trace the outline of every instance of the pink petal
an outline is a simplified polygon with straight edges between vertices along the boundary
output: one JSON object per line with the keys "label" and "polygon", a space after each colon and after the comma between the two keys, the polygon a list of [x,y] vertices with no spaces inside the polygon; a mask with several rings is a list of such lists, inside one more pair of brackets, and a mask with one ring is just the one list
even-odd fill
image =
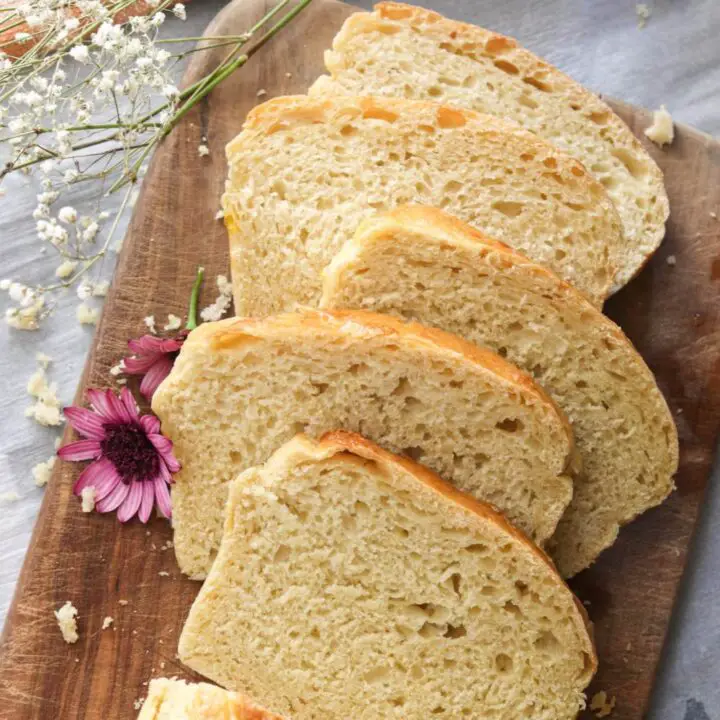
{"label": "pink petal", "polygon": [[172,509],[170,495],[167,484],[161,477],[156,477],[154,482],[157,505],[161,513],[167,518],[171,518],[172,514]]}
{"label": "pink petal", "polygon": [[173,443],[168,439],[161,435],[154,434],[152,435],[148,435],[148,438],[160,455],[161,460],[167,467],[170,472],[177,472],[181,469],[181,465],[172,453]]}
{"label": "pink petal", "polygon": [[151,354],[140,357],[130,357],[124,358],[124,372],[131,375],[138,374],[145,374],[163,354]]}
{"label": "pink petal", "polygon": [[140,507],[138,513],[138,517],[142,523],[147,523],[151,514],[154,505],[155,493],[154,483],[147,481],[141,483],[142,487],[142,497]]}
{"label": "pink petal", "polygon": [[140,391],[146,398],[151,399],[154,393],[163,381],[169,374],[173,366],[174,360],[170,355],[164,355],[157,360],[144,376],[140,386]]}
{"label": "pink petal", "polygon": [[144,415],[139,418],[140,424],[147,434],[155,434],[159,433],[160,429],[160,422],[158,418],[152,415]]}
{"label": "pink petal", "polygon": [[122,405],[111,390],[88,389],[87,394],[88,398],[93,408],[103,417],[106,422],[115,423],[119,423],[126,422],[125,411]]}
{"label": "pink petal", "polygon": [[95,440],[102,440],[105,435],[103,418],[90,410],[79,407],[71,406],[64,409],[64,413],[70,424],[77,432],[86,437]]}
{"label": "pink petal", "polygon": [[133,420],[137,420],[139,416],[139,410],[131,391],[125,386],[121,391],[120,396],[120,400]]}
{"label": "pink petal", "polygon": [[117,483],[120,482],[120,478],[113,464],[107,458],[101,457],[100,459],[86,467],[78,477],[73,487],[73,493],[78,496],[84,488],[91,486],[96,488],[96,499],[103,496],[112,490]]}
{"label": "pink petal", "polygon": [[166,484],[171,484],[173,481],[172,475],[166,463],[161,459],[158,467],[159,477],[163,479]]}
{"label": "pink petal", "polygon": [[123,523],[129,521],[137,512],[143,496],[143,485],[150,484],[142,482],[132,482],[128,493],[123,501],[118,508],[117,515],[118,520]]}
{"label": "pink petal", "polygon": [[79,461],[93,459],[97,458],[101,453],[100,441],[96,440],[82,440],[70,443],[57,450],[57,455],[62,459],[68,461]]}
{"label": "pink petal", "polygon": [[120,482],[119,482],[108,495],[97,501],[95,507],[96,511],[103,513],[112,511],[119,507],[125,499],[130,490],[130,485]]}
{"label": "pink petal", "polygon": [[140,355],[163,353],[163,339],[149,335],[145,335],[139,338],[130,340],[128,344],[129,349],[135,354]]}

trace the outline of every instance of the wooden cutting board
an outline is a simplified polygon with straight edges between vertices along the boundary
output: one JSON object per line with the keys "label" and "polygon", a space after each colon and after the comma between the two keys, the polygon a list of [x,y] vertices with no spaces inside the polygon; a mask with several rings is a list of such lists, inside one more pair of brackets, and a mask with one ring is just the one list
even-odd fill
{"label": "wooden cutting board", "polygon": [[[649,122],[646,111],[613,103],[665,171],[672,212],[665,243],[640,276],[608,303],[607,312],[620,324],[656,373],[677,420],[681,442],[681,462],[676,491],[665,505],[648,513],[622,531],[619,541],[591,568],[572,582],[595,624],[600,669],[589,695],[601,689],[616,697],[613,720],[638,720],[645,710],[689,544],[709,476],[712,453],[720,419],[720,223],[710,213],[720,212],[720,144],[692,129],[677,126],[674,145],[663,151],[644,141],[642,130]],[[180,575],[171,549],[162,549],[172,536],[168,522],[155,519],[146,527],[135,521],[122,527],[111,515],[83,514],[70,489],[80,467],[59,462],[45,497],[0,646],[0,717],[15,720],[34,718],[135,718],[134,701],[145,696],[148,679],[162,674],[197,679],[175,660],[177,637],[199,585]],[[208,269],[203,305],[215,300],[214,276],[229,273],[226,235],[222,223],[214,219],[225,177],[224,145],[239,131],[247,110],[268,97],[303,92],[322,69],[322,53],[353,7],[330,0],[318,0],[189,115],[158,150],[145,182],[76,399],[82,401],[85,388],[113,385],[109,370],[125,352],[127,339],[143,334],[145,315],[183,314],[197,264]],[[273,3],[262,0],[236,0],[219,15],[207,32],[213,35],[242,33]],[[68,599],[78,608],[80,640],[74,645],[64,644],[52,613]],[[225,49],[197,55],[184,80],[189,84],[218,62]],[[106,615],[115,618],[111,629],[100,629]],[[200,143],[210,147],[209,157],[198,156]]]}

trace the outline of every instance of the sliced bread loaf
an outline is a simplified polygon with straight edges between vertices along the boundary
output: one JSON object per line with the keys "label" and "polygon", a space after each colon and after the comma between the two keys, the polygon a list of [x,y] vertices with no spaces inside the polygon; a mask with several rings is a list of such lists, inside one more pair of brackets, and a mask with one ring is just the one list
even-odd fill
{"label": "sliced bread loaf", "polygon": [[603,187],[576,162],[533,134],[501,119],[428,103],[382,98],[310,98],[303,96],[274,99],[250,111],[242,133],[228,145],[229,175],[223,202],[230,241],[235,307],[237,315],[258,317],[293,308],[298,303],[316,306],[321,292],[321,272],[365,216],[411,201],[444,208],[471,224],[483,228],[555,270],[600,305],[607,295],[616,269],[615,256],[623,245],[621,223]]}
{"label": "sliced bread loaf", "polygon": [[583,692],[594,671],[596,660],[584,613],[545,555],[488,506],[458,492],[424,467],[384,451],[354,434],[337,432],[317,442],[301,436],[287,443],[262,467],[249,469],[232,484],[221,551],[191,610],[180,639],[179,656],[190,667],[226,687],[249,694],[274,711],[301,720],[469,718],[571,720],[584,703]]}
{"label": "sliced bread loaf", "polygon": [[137,720],[284,720],[279,716],[267,712],[240,695],[206,683],[190,683],[177,679],[158,678],[150,681],[147,695]]}
{"label": "sliced bread loaf", "polygon": [[357,431],[395,451],[420,459],[460,488],[499,506],[517,525],[540,543],[551,536],[572,495],[572,480],[566,473],[573,447],[570,426],[552,401],[529,377],[493,353],[443,332],[369,313],[308,311],[256,320],[235,319],[204,324],[189,335],[170,375],[153,396],[153,405],[182,465],[173,489],[173,519],[176,553],[183,572],[201,578],[208,570],[221,539],[223,507],[227,496],[227,483],[245,469],[265,461],[275,449],[302,430],[314,436],[335,428]]}
{"label": "sliced bread loaf", "polygon": [[672,416],[652,374],[618,326],[591,306],[580,294],[549,271],[436,209],[409,206],[366,220],[327,268],[322,308],[360,308],[411,319],[458,334],[479,345],[488,346],[534,376],[571,420],[584,471],[575,480],[573,499],[548,547],[566,577],[588,566],[616,538],[619,527],[669,495],[678,462],[678,438]]}
{"label": "sliced bread loaf", "polygon": [[[325,57],[329,76],[322,76],[309,91],[316,95],[381,95],[442,102],[514,120],[582,162],[606,188],[618,211],[624,227],[624,245],[613,256],[619,270],[614,282],[617,290],[634,276],[662,241],[669,207],[660,169],[623,121],[601,99],[511,39],[482,28],[449,20],[431,11],[398,3],[379,3],[372,13],[357,13],[348,18]],[[519,247],[525,254],[558,270],[544,259]]]}

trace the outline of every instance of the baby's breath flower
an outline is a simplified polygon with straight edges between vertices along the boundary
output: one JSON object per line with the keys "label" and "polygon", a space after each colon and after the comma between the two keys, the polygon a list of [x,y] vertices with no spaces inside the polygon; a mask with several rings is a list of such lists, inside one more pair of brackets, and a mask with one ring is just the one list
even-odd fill
{"label": "baby's breath flower", "polygon": [[89,51],[86,45],[76,45],[70,49],[69,53],[72,58],[78,62],[83,63],[87,63],[89,60]]}
{"label": "baby's breath flower", "polygon": [[179,95],[179,89],[175,85],[171,84],[166,84],[162,90],[163,94],[169,99],[176,99]]}
{"label": "baby's breath flower", "polygon": [[[0,162],[0,180],[16,170],[33,176],[40,189],[32,216],[42,253],[51,245],[60,256],[55,271],[60,281],[46,284],[48,294],[69,289],[72,284],[82,303],[77,313],[84,323],[97,321],[98,310],[83,301],[106,295],[108,284],[88,275],[103,270],[104,258],[120,250],[123,238],[115,234],[119,222],[99,206],[86,214],[60,199],[69,186],[85,180],[96,181],[103,199],[121,188],[124,195],[117,214],[131,209],[152,151],[186,109],[186,98],[176,86],[177,61],[190,53],[179,46],[162,47],[155,42],[166,11],[184,20],[187,14],[184,2],[145,0],[145,14],[116,22],[121,3],[104,0],[22,0],[12,4],[17,19],[26,23],[26,29],[15,23],[15,39],[37,49],[13,60],[0,49],[0,72],[7,74],[0,106],[0,147],[7,151]],[[33,287],[8,280],[6,289],[13,305],[6,312],[7,323],[19,329],[35,329],[53,305],[45,300],[43,286]],[[242,35],[225,62],[206,76],[200,92],[192,96],[190,106],[206,95],[229,71],[239,68],[256,48],[238,51],[251,35]],[[224,287],[211,312],[221,315],[229,304],[229,291]],[[199,154],[208,155],[207,139],[202,137]],[[299,0],[300,7],[311,0]]]}
{"label": "baby's breath flower", "polygon": [[62,222],[72,224],[76,222],[78,217],[77,212],[74,207],[66,206],[61,208],[58,214],[58,219]]}

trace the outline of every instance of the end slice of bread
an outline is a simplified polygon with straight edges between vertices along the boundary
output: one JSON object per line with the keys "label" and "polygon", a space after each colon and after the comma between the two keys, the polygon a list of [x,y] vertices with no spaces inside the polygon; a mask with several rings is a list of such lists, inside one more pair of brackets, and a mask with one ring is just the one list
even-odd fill
{"label": "end slice of bread", "polygon": [[[376,95],[438,101],[513,120],[577,159],[605,186],[621,217],[624,230],[624,245],[612,254],[619,269],[613,289],[619,289],[637,273],[663,240],[669,207],[661,170],[630,130],[605,102],[545,61],[518,45],[515,40],[479,27],[447,19],[434,12],[400,3],[388,2],[378,4],[373,12],[356,13],[348,18],[324,57],[329,75],[321,77],[309,91],[315,95]],[[552,264],[520,247],[521,252],[557,270]]]}
{"label": "end slice of bread", "polygon": [[317,98],[279,97],[251,110],[241,133],[227,147],[229,174],[223,201],[230,242],[235,307],[237,315],[258,317],[294,309],[298,303],[316,307],[321,291],[321,272],[365,217],[410,201],[444,208],[470,224],[484,229],[559,273],[600,305],[609,292],[617,266],[614,258],[623,245],[621,221],[603,186],[589,175],[581,164],[515,124],[493,117],[430,103],[387,98]]}
{"label": "end slice of bread", "polygon": [[620,527],[670,494],[678,464],[678,440],[673,418],[649,368],[620,329],[556,275],[437,209],[409,206],[366,220],[326,270],[322,308],[355,308],[389,314],[447,330],[499,353],[535,377],[571,420],[583,470],[575,480],[573,499],[548,547],[563,575],[570,576],[586,567],[615,540]]}
{"label": "end slice of bread", "polygon": [[583,693],[597,664],[585,614],[546,556],[490,507],[455,490],[428,469],[385,451],[352,433],[336,432],[316,441],[301,436],[287,443],[262,467],[248,470],[231,485],[223,542],[217,559],[192,608],[180,639],[179,656],[184,663],[224,686],[250,695],[272,710],[300,720],[322,717],[328,720],[395,718],[422,720],[429,718],[493,717],[497,720],[571,720],[584,704]]}
{"label": "end slice of bread", "polygon": [[266,711],[240,695],[206,683],[190,683],[177,679],[158,678],[150,681],[147,695],[137,720],[284,720],[284,718]]}
{"label": "end slice of bread", "polygon": [[153,397],[153,405],[182,465],[173,488],[173,521],[176,553],[183,572],[203,578],[213,559],[222,534],[222,514],[229,482],[242,470],[264,462],[274,450],[302,430],[316,437],[335,427],[359,432],[397,452],[404,453],[427,464],[463,490],[497,505],[509,518],[540,544],[550,537],[572,496],[572,479],[568,473],[574,454],[570,425],[551,399],[526,375],[494,353],[443,332],[371,313],[305,311],[260,320],[233,319],[200,325],[186,340],[172,371]]}

